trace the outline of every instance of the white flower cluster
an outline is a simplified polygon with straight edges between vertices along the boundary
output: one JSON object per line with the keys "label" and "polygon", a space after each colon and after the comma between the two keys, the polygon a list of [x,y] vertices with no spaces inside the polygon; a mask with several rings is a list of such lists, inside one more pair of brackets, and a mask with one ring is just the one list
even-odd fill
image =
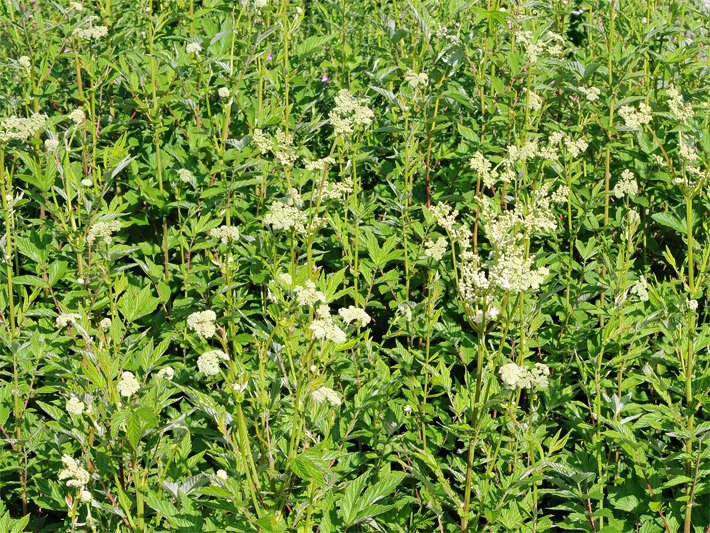
{"label": "white flower cluster", "polygon": [[297,157],[294,147],[294,138],[293,134],[288,133],[279,128],[277,130],[275,135],[276,141],[275,147],[273,149],[276,159],[285,167],[289,168],[293,166],[296,161]]}
{"label": "white flower cluster", "polygon": [[644,302],[649,300],[648,287],[647,281],[644,276],[641,276],[630,289],[630,292],[638,297],[639,300]]}
{"label": "white flower cluster", "polygon": [[358,327],[365,327],[372,320],[370,316],[362,309],[358,308],[354,306],[350,306],[347,308],[343,308],[339,309],[339,314],[342,318],[345,323],[348,324],[355,322],[358,324]]}
{"label": "white flower cluster", "polygon": [[121,223],[115,220],[110,221],[99,221],[92,225],[87,235],[86,240],[89,245],[92,245],[98,239],[104,242],[107,246],[111,244],[111,238],[113,234],[121,229]]}
{"label": "white flower cluster", "polygon": [[[307,233],[308,218],[307,213],[301,210],[302,202],[300,194],[296,189],[290,188],[287,197],[284,201],[277,201],[272,203],[270,213],[266,214],[264,218],[264,224],[271,226],[272,230],[281,230],[285,231],[292,230],[298,233]],[[320,221],[316,216],[313,222],[314,226],[320,224]]]}
{"label": "white flower cluster", "polygon": [[187,325],[200,336],[204,338],[212,338],[216,332],[216,314],[211,309],[199,312],[195,312],[189,315],[187,321]]}
{"label": "white flower cluster", "polygon": [[217,92],[219,97],[225,99],[229,98],[231,93],[230,92],[229,88],[225,87],[220,87]]}
{"label": "white flower cluster", "polygon": [[322,198],[326,200],[340,200],[352,192],[353,188],[353,182],[352,177],[348,176],[339,182],[328,182],[324,183],[322,193]]}
{"label": "white flower cluster", "polygon": [[546,53],[553,57],[559,57],[564,51],[564,38],[554,32],[550,32],[536,39],[533,36],[532,32],[523,30],[515,33],[516,37],[519,42],[525,45],[525,52],[526,58],[531,64],[535,64],[538,60],[540,55]]}
{"label": "white flower cluster", "polygon": [[498,172],[492,169],[492,163],[487,159],[484,156],[481,152],[476,152],[471,158],[469,162],[470,167],[476,172],[478,176],[482,179],[484,186],[491,188],[494,186],[498,178]]}
{"label": "white flower cluster", "polygon": [[75,396],[71,396],[66,403],[65,409],[70,415],[74,415],[78,416],[82,415],[85,409],[84,403]]}
{"label": "white flower cluster", "polygon": [[99,327],[102,331],[106,331],[111,327],[112,323],[111,319],[107,317],[106,317],[99,322]]}
{"label": "white flower cluster", "polygon": [[44,141],[44,146],[46,151],[51,154],[56,152],[59,146],[59,141],[56,139],[49,138]]}
{"label": "white flower cluster", "polygon": [[159,370],[156,375],[158,379],[163,379],[168,381],[172,381],[173,378],[175,373],[173,368],[169,366],[168,366]]}
{"label": "white flower cluster", "polygon": [[14,116],[5,118],[0,121],[0,143],[3,143],[15,140],[20,141],[25,141],[32,137],[45,126],[48,117],[44,114],[39,113],[35,113],[28,117],[20,117]]}
{"label": "white flower cluster", "polygon": [[485,318],[486,321],[493,321],[498,317],[500,313],[500,309],[495,305],[489,304],[489,308],[485,312],[481,309],[476,310],[475,314],[473,316],[473,321],[478,324],[481,324]]}
{"label": "white flower cluster", "polygon": [[122,374],[120,379],[117,384],[117,390],[121,396],[128,398],[130,397],[138,391],[140,387],[139,383],[132,372],[124,371]]}
{"label": "white flower cluster", "polygon": [[435,206],[431,209],[435,218],[453,237],[458,243],[460,251],[460,281],[459,286],[462,299],[473,312],[474,318],[479,316],[478,310],[480,305],[487,309],[493,309],[491,290],[495,289],[516,293],[538,289],[550,271],[544,267],[533,269],[534,259],[527,254],[524,242],[526,235],[556,230],[556,221],[551,208],[551,199],[549,195],[549,183],[536,192],[524,210],[522,203],[517,203],[514,209],[501,212],[496,211],[492,201],[484,201],[482,208],[483,229],[491,246],[491,252],[487,264],[488,274],[483,270],[480,256],[472,252],[471,233],[464,225],[457,225],[455,218],[457,214],[446,204]]}
{"label": "white flower cluster", "polygon": [[252,133],[252,140],[258,151],[262,154],[266,154],[273,149],[273,141],[268,137],[264,134],[263,130],[256,128]]}
{"label": "white flower cluster", "polygon": [[642,126],[651,123],[652,118],[651,108],[646,103],[641,102],[637,111],[634,107],[628,106],[622,106],[619,110],[619,114],[624,121],[627,128],[632,129],[638,129]]}
{"label": "white flower cluster", "polygon": [[536,363],[533,368],[523,367],[511,362],[504,365],[499,369],[501,379],[508,388],[517,389],[546,388],[548,385],[549,368],[545,365],[541,363]]}
{"label": "white flower cluster", "polygon": [[570,156],[574,158],[578,157],[582,153],[586,150],[588,146],[588,142],[583,138],[573,139],[565,136],[564,144]]}
{"label": "white flower cluster", "polygon": [[17,63],[22,69],[26,70],[30,70],[31,66],[32,66],[30,58],[27,56],[22,56],[17,59]]}
{"label": "white flower cluster", "polygon": [[99,18],[96,16],[89,16],[85,22],[86,26],[75,28],[73,34],[83,40],[97,40],[105,37],[108,33],[108,28],[103,25],[99,25],[95,26],[94,24]]}
{"label": "white flower cluster", "polygon": [[634,173],[627,169],[622,172],[621,179],[615,184],[613,191],[614,196],[621,199],[626,196],[633,199],[638,193],[638,184],[634,177]]}
{"label": "white flower cluster", "polygon": [[456,219],[459,213],[458,210],[453,209],[447,202],[441,202],[428,208],[438,225],[439,225],[450,233],[454,233],[457,223]]}
{"label": "white flower cluster", "polygon": [[584,88],[586,87],[579,87],[578,90],[584,94],[587,101],[592,102],[597,101],[601,93],[600,89],[596,87]]}
{"label": "white flower cluster", "polygon": [[328,156],[321,159],[312,161],[306,161],[304,167],[305,165],[306,170],[313,171],[323,172],[327,167],[335,164],[335,160],[331,157]]}
{"label": "white flower cluster", "polygon": [[240,236],[240,232],[238,228],[239,227],[227,225],[223,225],[216,228],[212,228],[209,232],[210,237],[221,241],[222,244],[226,244],[232,241],[238,240]]}
{"label": "white flower cluster", "polygon": [[685,102],[679,90],[674,85],[667,88],[668,99],[669,97],[668,103],[670,110],[674,117],[681,123],[686,123],[693,117],[694,113],[691,105]]}
{"label": "white flower cluster", "polygon": [[56,319],[56,325],[60,328],[75,324],[77,320],[81,320],[81,315],[77,313],[61,313]]}
{"label": "white flower cluster", "polygon": [[189,42],[186,46],[185,50],[187,54],[191,54],[197,56],[199,55],[202,50],[202,49],[201,45],[197,42]]}
{"label": "white flower cluster", "polygon": [[316,285],[312,280],[307,280],[304,286],[297,286],[293,289],[296,295],[296,299],[299,305],[311,307],[318,303],[325,303],[326,299],[324,293],[316,289]]}
{"label": "white flower cluster", "polygon": [[85,114],[83,110],[79,108],[76,108],[71,112],[67,115],[76,125],[81,124],[85,119]]}
{"label": "white flower cluster", "polygon": [[428,240],[425,244],[424,255],[429,258],[433,259],[435,261],[441,261],[446,252],[448,244],[447,239],[443,237],[439,237],[436,241]]}
{"label": "white flower cluster", "polygon": [[180,180],[185,183],[192,185],[194,188],[196,185],[196,179],[194,175],[190,170],[183,168],[176,170]]}
{"label": "white flower cluster", "polygon": [[527,105],[531,110],[536,111],[540,111],[543,105],[543,101],[541,97],[537,94],[525,88],[525,92],[527,96]]}
{"label": "white flower cluster", "polygon": [[90,475],[88,471],[79,465],[75,459],[65,453],[62,457],[62,463],[64,467],[59,473],[58,478],[61,480],[67,480],[66,482],[67,486],[79,488],[83,489],[90,481]]}
{"label": "white flower cluster", "polygon": [[346,89],[341,89],[335,99],[335,107],[329,112],[329,118],[334,130],[336,136],[346,136],[351,134],[360,128],[366,128],[373,122],[374,114],[372,110],[368,108],[364,99],[359,99],[354,96]]}
{"label": "white flower cluster", "polygon": [[588,142],[583,138],[572,138],[558,131],[550,134],[547,145],[543,147],[538,147],[536,155],[541,158],[552,161],[557,161],[560,156],[560,145],[562,144],[570,156],[575,158],[585,151],[588,146]]}
{"label": "white flower cluster", "polygon": [[325,386],[321,386],[321,387],[312,392],[311,395],[313,401],[320,404],[321,403],[327,402],[336,407],[342,405],[342,400],[340,396],[337,392],[330,388]]}
{"label": "white flower cluster", "polygon": [[551,196],[551,200],[553,203],[560,204],[567,203],[569,198],[570,192],[570,188],[566,185],[561,185],[553,192]]}
{"label": "white flower cluster", "polygon": [[346,342],[347,338],[346,334],[334,321],[331,315],[329,306],[325,304],[321,304],[316,311],[316,317],[308,328],[313,332],[313,338],[321,340],[325,339],[336,344],[341,344]]}
{"label": "white flower cluster", "polygon": [[411,88],[416,90],[419,87],[425,87],[428,85],[429,81],[428,75],[425,73],[420,73],[418,74],[412,70],[408,69],[404,77],[405,81],[411,86]]}
{"label": "white flower cluster", "polygon": [[207,376],[214,376],[220,374],[220,361],[228,361],[229,359],[228,355],[224,352],[220,350],[211,350],[204,353],[198,358],[197,365],[199,371]]}

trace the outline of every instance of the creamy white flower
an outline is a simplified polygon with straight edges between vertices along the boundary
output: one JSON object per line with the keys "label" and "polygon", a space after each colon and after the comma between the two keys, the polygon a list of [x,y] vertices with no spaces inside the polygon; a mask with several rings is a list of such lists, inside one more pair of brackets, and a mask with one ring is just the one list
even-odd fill
{"label": "creamy white flower", "polygon": [[693,117],[694,113],[691,105],[685,102],[680,92],[676,87],[671,85],[667,90],[668,97],[669,97],[668,103],[672,114],[680,123],[686,123]]}
{"label": "creamy white flower", "polygon": [[321,159],[313,161],[306,161],[304,165],[306,170],[313,171],[318,171],[322,172],[329,166],[335,164],[335,160],[331,157],[326,157]]}
{"label": "creamy white flower", "polygon": [[223,481],[225,481],[228,479],[228,475],[225,470],[221,469],[218,469],[216,473],[216,477]]}
{"label": "creamy white flower", "polygon": [[67,400],[65,408],[67,412],[71,415],[78,415],[76,416],[82,415],[85,409],[85,406],[83,402],[74,396],[72,396]]}
{"label": "creamy white flower", "polygon": [[240,232],[238,227],[234,226],[223,225],[216,228],[211,229],[209,232],[210,237],[220,240],[222,244],[226,244],[232,241],[238,240],[240,236]]}
{"label": "creamy white flower", "polygon": [[601,93],[600,89],[596,87],[584,88],[586,87],[579,87],[580,91],[585,94],[586,100],[592,102],[596,101],[599,97]]}
{"label": "creamy white flower", "polygon": [[254,0],[254,6],[256,9],[260,9],[266,7],[267,3],[268,5],[268,0]]}
{"label": "creamy white flower", "polygon": [[80,493],[80,499],[83,503],[87,503],[91,502],[92,498],[92,493],[86,490],[82,490]]}
{"label": "creamy white flower", "polygon": [[533,388],[546,388],[548,385],[548,379],[550,372],[548,367],[541,363],[536,363],[532,369],[519,366],[512,362],[504,365],[499,369],[499,373],[504,384],[509,388],[524,388],[528,389]]}
{"label": "creamy white flower", "polygon": [[492,169],[492,163],[487,159],[480,152],[476,152],[471,158],[469,162],[470,167],[473,169],[482,180],[484,185],[490,188],[494,186],[498,176],[498,172]]}
{"label": "creamy white flower", "polygon": [[317,403],[322,403],[327,402],[334,406],[339,406],[342,404],[342,400],[340,396],[337,392],[330,388],[325,386],[322,386],[311,393],[312,399]]}
{"label": "creamy white flower", "polygon": [[139,390],[140,386],[133,373],[125,370],[122,374],[120,379],[117,384],[117,390],[121,396],[128,398],[134,394]]}
{"label": "creamy white flower", "polygon": [[458,210],[454,210],[450,205],[444,202],[440,202],[439,204],[433,205],[428,209],[438,224],[447,231],[452,232],[456,223],[456,219],[458,215]]}
{"label": "creamy white flower", "polygon": [[66,454],[62,456],[62,461],[64,469],[60,471],[58,476],[59,480],[67,480],[66,482],[67,486],[72,487],[82,488],[90,482],[90,475],[88,471],[79,465],[77,461],[69,455]]}
{"label": "creamy white flower", "polygon": [[686,303],[687,307],[690,311],[697,311],[698,307],[698,301],[694,299],[688,299]]}
{"label": "creamy white flower", "polygon": [[630,289],[631,293],[636,295],[640,301],[648,301],[649,298],[647,281],[644,276],[641,276]]}
{"label": "creamy white flower", "polygon": [[372,320],[370,316],[362,309],[358,308],[354,306],[350,306],[347,308],[339,308],[339,314],[345,323],[349,324],[353,322],[357,322],[359,327],[365,327]]}
{"label": "creamy white flower", "polygon": [[317,339],[323,339],[328,340],[336,344],[341,344],[347,341],[347,337],[344,331],[334,323],[332,317],[316,318],[308,328],[313,332],[313,337]]}
{"label": "creamy white flower", "polygon": [[115,220],[109,221],[99,221],[92,225],[87,235],[86,240],[89,245],[92,245],[98,239],[108,246],[111,242],[113,234],[121,229],[121,223]]}
{"label": "creamy white flower", "polygon": [[273,149],[273,141],[268,137],[264,134],[262,130],[257,128],[252,133],[252,141],[256,147],[258,151],[262,154],[266,154]]}
{"label": "creamy white flower", "polygon": [[404,77],[407,82],[413,89],[417,89],[419,87],[425,87],[428,85],[429,81],[428,75],[425,73],[417,73],[410,69],[408,69]]}
{"label": "creamy white flower", "polygon": [[630,106],[622,106],[619,110],[619,116],[621,116],[624,121],[627,128],[634,129],[638,129],[642,126],[650,123],[652,119],[651,109],[645,102],[640,102],[638,110]]}
{"label": "creamy white flower", "polygon": [[79,108],[76,108],[71,112],[67,115],[71,120],[77,124],[81,124],[85,119],[85,114],[83,110]]}
{"label": "creamy white flower", "polygon": [[106,331],[110,328],[112,323],[111,319],[107,317],[107,318],[102,319],[99,323],[99,327],[102,331]]}
{"label": "creamy white flower", "polygon": [[230,97],[230,90],[226,87],[220,87],[217,92],[218,92],[219,97],[226,99]]}
{"label": "creamy white flower", "polygon": [[26,141],[38,133],[46,124],[48,118],[45,114],[35,113],[29,117],[22,117],[12,116],[0,120],[0,142],[6,142],[14,140],[21,141]]}
{"label": "creamy white flower", "polygon": [[615,184],[613,191],[614,196],[618,198],[622,198],[626,196],[633,198],[638,194],[638,185],[634,177],[634,175],[630,170],[626,169],[622,173],[621,179]]}
{"label": "creamy white flower", "polygon": [[27,56],[22,56],[17,59],[17,61],[18,65],[22,68],[28,71],[31,67],[31,61],[29,57]]}
{"label": "creamy white flower", "polygon": [[280,273],[276,278],[279,283],[288,287],[292,286],[293,285],[293,281],[292,276],[288,273]]}
{"label": "creamy white flower", "polygon": [[50,153],[56,152],[59,146],[59,141],[56,139],[50,139],[52,138],[44,140],[44,144],[45,150]]}
{"label": "creamy white flower", "polygon": [[195,312],[189,315],[187,321],[187,325],[199,335],[205,338],[212,338],[216,332],[216,314],[211,310],[205,310],[207,311]]}
{"label": "creamy white flower", "polygon": [[81,185],[85,187],[92,187],[93,185],[93,183],[91,179],[86,178],[81,180]]}
{"label": "creamy white flower", "polygon": [[439,237],[436,241],[428,240],[425,244],[424,256],[431,258],[435,261],[441,261],[446,252],[448,244],[447,239],[443,237]]}
{"label": "creamy white flower", "polygon": [[177,170],[179,178],[182,182],[190,184],[194,187],[196,184],[196,180],[194,174],[190,170],[183,168]]}
{"label": "creamy white flower", "polygon": [[168,366],[161,369],[157,372],[157,378],[162,379],[164,379],[170,381],[173,379],[174,375],[174,370],[172,367]]}
{"label": "creamy white flower", "polygon": [[220,350],[212,350],[204,353],[198,358],[197,365],[199,371],[207,376],[214,376],[220,374],[220,361],[225,361],[229,360],[228,354]]}
{"label": "creamy white flower", "polygon": [[542,109],[543,101],[541,97],[537,94],[531,91],[530,92],[526,87],[525,91],[527,96],[527,103],[528,107],[534,111],[538,111]]}
{"label": "creamy white flower", "polygon": [[308,214],[300,209],[302,203],[300,194],[294,189],[289,189],[287,198],[283,201],[277,201],[272,204],[270,211],[264,218],[264,224],[270,226],[274,230],[293,230],[298,233],[306,233],[308,224]]}
{"label": "creamy white flower", "polygon": [[323,304],[326,300],[324,293],[316,289],[316,285],[312,280],[307,280],[304,286],[297,286],[293,289],[296,295],[296,299],[299,305],[311,307],[317,303],[322,302]]}
{"label": "creamy white flower", "polygon": [[200,44],[196,42],[190,42],[186,45],[186,49],[185,49],[187,54],[192,54],[196,56],[202,51],[202,48]]}
{"label": "creamy white flower", "polygon": [[65,327],[71,324],[75,324],[77,321],[81,319],[81,315],[77,313],[61,313],[56,319],[56,325],[61,328]]}
{"label": "creamy white flower", "polygon": [[335,107],[329,112],[329,118],[334,130],[336,136],[345,136],[350,135],[359,129],[366,128],[372,123],[374,116],[373,111],[368,108],[364,99],[359,99],[354,96],[346,89],[341,89],[335,99]]}

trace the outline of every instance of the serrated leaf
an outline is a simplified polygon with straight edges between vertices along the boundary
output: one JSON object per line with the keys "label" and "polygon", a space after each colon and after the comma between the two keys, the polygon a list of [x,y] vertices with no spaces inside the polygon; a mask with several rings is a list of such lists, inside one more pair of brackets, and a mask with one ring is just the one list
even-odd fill
{"label": "serrated leaf", "polygon": [[132,286],[126,292],[119,301],[118,308],[121,313],[127,322],[131,322],[143,316],[150,314],[155,311],[161,301],[152,295],[152,291],[150,287],[146,286],[141,289]]}

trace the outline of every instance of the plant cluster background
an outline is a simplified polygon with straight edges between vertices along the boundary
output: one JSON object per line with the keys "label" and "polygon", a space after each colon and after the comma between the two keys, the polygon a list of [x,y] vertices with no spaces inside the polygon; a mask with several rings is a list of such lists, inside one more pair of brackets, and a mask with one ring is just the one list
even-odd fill
{"label": "plant cluster background", "polygon": [[0,7],[0,377],[0,531],[175,532],[475,532],[479,531],[706,532],[710,529],[710,225],[709,1],[695,0],[151,0],[6,0]]}

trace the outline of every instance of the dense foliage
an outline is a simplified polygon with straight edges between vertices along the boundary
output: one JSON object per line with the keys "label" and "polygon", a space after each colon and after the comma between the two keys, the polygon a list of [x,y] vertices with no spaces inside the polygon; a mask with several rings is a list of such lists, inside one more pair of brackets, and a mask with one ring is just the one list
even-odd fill
{"label": "dense foliage", "polygon": [[388,531],[706,531],[710,526],[710,234],[708,0],[565,0],[545,1],[397,0],[98,0],[91,2],[8,0],[0,8],[0,177],[3,219],[0,279],[0,531]]}

